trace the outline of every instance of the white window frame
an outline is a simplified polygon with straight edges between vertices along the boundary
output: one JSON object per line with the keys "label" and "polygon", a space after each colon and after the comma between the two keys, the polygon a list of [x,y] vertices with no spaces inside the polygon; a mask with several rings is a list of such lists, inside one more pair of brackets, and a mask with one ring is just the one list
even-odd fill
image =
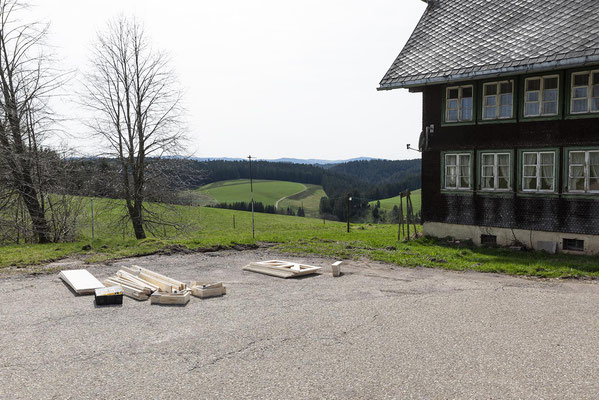
{"label": "white window frame", "polygon": [[[507,152],[480,152],[480,191],[488,191],[503,192],[512,190],[512,166],[511,153]],[[483,188],[484,168],[483,159],[485,155],[493,155],[493,188]],[[508,155],[508,188],[499,188],[499,173],[498,175],[499,168],[498,163],[499,155]]]}
{"label": "white window frame", "polygon": [[[483,84],[482,97],[482,120],[487,121],[509,119],[514,119],[514,95],[515,85],[513,80],[506,80],[504,81],[489,82]],[[511,97],[512,95],[511,113],[509,117],[500,117],[500,106],[501,108],[500,100],[501,96],[499,92],[500,92],[500,84],[510,83],[512,88]],[[495,105],[496,113],[495,117],[491,118],[487,118],[485,110],[486,106],[486,97],[495,97]],[[491,85],[495,85],[497,89],[495,95],[485,95],[485,91],[486,87]]]}
{"label": "white window frame", "polygon": [[[463,85],[461,86],[454,86],[446,88],[445,102],[445,122],[448,123],[473,122],[475,115],[475,101],[474,85]],[[462,111],[462,94],[464,88],[470,88],[472,92],[472,97],[471,118],[466,120],[461,119]],[[457,108],[457,120],[449,120],[449,91],[454,89],[458,89]]]}
{"label": "white window frame", "polygon": [[[473,154],[469,152],[456,152],[454,153],[444,153],[444,157],[443,190],[472,190],[472,162]],[[447,182],[447,172],[448,168],[447,157],[450,156],[456,156],[456,165],[450,165],[455,166],[456,170],[456,187],[448,187]],[[468,167],[469,175],[469,187],[461,187],[460,184],[462,176],[461,171],[462,165],[460,164],[461,158],[460,156],[463,156],[466,155],[469,157]]]}
{"label": "white window frame", "polygon": [[[594,149],[590,150],[568,150],[568,175],[567,188],[569,193],[599,193],[599,190],[590,190],[590,153],[599,153],[599,149]],[[584,190],[572,190],[570,187],[571,179],[575,177],[572,176],[572,166],[584,166]],[[584,164],[572,164],[571,159],[571,153],[585,153],[585,159]]]}
{"label": "white window frame", "polygon": [[[555,116],[559,115],[560,99],[560,86],[561,84],[559,75],[547,75],[543,76],[538,76],[526,78],[524,84],[523,114],[524,118],[530,118],[551,116]],[[556,90],[557,90],[556,111],[555,113],[545,113],[543,105],[544,105],[543,96],[544,98],[545,83],[545,79],[557,78],[557,82],[558,84]],[[527,115],[526,110],[526,104],[537,103],[535,102],[527,102],[527,93],[538,92],[539,94],[538,100],[539,106],[539,113],[535,114]],[[528,81],[540,79],[540,86],[539,90],[527,91]]]}
{"label": "white window frame", "polygon": [[[570,114],[576,115],[585,114],[590,114],[599,113],[599,109],[594,111],[592,109],[592,100],[599,97],[593,97],[593,78],[593,74],[599,74],[599,69],[586,71],[574,72],[571,74],[570,101]],[[580,100],[583,98],[574,98],[575,89],[583,87],[587,89],[587,107],[586,111],[574,111],[574,100]],[[588,84],[585,86],[575,86],[575,75],[588,75],[589,77]]]}
{"label": "white window frame", "polygon": [[[521,153],[521,188],[522,192],[537,193],[556,193],[556,151],[525,151]],[[541,164],[542,154],[552,154],[553,158],[553,178],[552,189],[541,189],[541,180],[542,178],[541,173],[543,164]],[[537,184],[536,189],[529,189],[525,188],[525,178],[536,178]],[[525,154],[537,154],[537,161],[535,165],[531,164],[525,164]],[[525,176],[524,172],[526,166],[536,166],[536,176]]]}

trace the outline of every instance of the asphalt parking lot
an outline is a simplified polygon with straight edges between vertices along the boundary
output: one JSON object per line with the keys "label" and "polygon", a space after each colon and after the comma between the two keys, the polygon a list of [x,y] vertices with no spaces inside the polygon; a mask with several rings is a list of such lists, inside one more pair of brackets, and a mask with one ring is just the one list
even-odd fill
{"label": "asphalt parking lot", "polygon": [[[344,276],[333,278],[328,267],[333,260],[282,256],[262,250],[167,256],[152,256],[87,267],[99,279],[114,273],[120,265],[138,264],[180,280],[223,281],[229,290],[225,297],[201,300],[194,297],[186,307],[159,306],[126,298],[122,307],[95,308],[92,296],[74,296],[55,273],[37,276],[14,275],[0,278],[0,399],[184,398],[217,399],[261,398],[284,399],[410,399],[497,399],[514,398],[547,399],[599,398],[599,285],[593,282],[571,281],[547,281],[468,272],[463,273],[428,269],[406,269],[384,264],[352,261],[343,265]],[[326,267],[320,275],[290,281],[240,270],[247,262],[282,258]],[[73,261],[64,267],[82,266]]]}

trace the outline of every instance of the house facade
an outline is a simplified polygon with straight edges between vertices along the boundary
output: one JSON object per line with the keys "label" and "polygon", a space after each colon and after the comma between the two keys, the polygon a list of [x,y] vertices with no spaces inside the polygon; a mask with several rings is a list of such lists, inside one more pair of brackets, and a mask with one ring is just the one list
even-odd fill
{"label": "house facade", "polygon": [[422,93],[423,105],[421,144],[422,158],[422,215],[425,235],[473,240],[477,244],[524,245],[531,248],[599,254],[599,2],[592,0],[430,0],[425,12],[408,42],[381,82],[379,90],[403,88]]}

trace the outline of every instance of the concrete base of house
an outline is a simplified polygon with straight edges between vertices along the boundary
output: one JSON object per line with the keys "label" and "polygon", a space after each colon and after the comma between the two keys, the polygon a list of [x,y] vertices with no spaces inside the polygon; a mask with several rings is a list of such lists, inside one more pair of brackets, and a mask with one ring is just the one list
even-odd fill
{"label": "concrete base of house", "polygon": [[[442,238],[449,237],[459,240],[472,240],[474,244],[481,246],[483,240],[487,240],[495,238],[497,246],[513,246],[519,243],[536,250],[546,250],[551,251],[551,244],[555,244],[553,247],[556,251],[571,254],[586,254],[595,255],[599,254],[599,235],[588,235],[569,233],[516,229],[501,228],[482,226],[466,225],[430,222],[423,223],[423,233],[427,236]],[[566,239],[567,245],[571,246],[572,242],[567,239],[575,240],[581,246],[580,250],[572,250],[564,249],[564,239]]]}

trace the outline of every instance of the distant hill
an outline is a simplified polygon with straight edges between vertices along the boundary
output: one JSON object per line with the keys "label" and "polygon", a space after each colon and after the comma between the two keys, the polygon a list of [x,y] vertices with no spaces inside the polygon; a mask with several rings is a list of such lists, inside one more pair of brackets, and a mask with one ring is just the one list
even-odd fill
{"label": "distant hill", "polygon": [[[345,178],[345,182],[341,178],[334,179],[331,184],[322,183],[328,193],[343,191],[343,186],[349,185],[348,180],[356,182],[358,190],[369,200],[383,199],[396,196],[402,191],[407,189],[416,190],[421,188],[421,159],[415,159],[413,160],[400,160],[396,161],[388,160],[380,160],[354,161],[333,166],[328,170],[330,174],[334,174],[338,177]],[[333,189],[331,185],[337,186]]]}
{"label": "distant hill", "polygon": [[[331,165],[345,163],[355,161],[360,161],[375,160],[375,158],[365,157],[358,157],[354,158],[345,160],[335,160],[313,159],[286,158],[270,159],[256,159],[256,161],[263,161],[279,163],[308,164],[309,165]],[[210,161],[247,161],[247,158],[244,159],[240,158],[233,158],[221,157],[207,158],[191,157],[191,159],[197,161],[201,162]]]}
{"label": "distant hill", "polygon": [[419,176],[421,171],[421,159],[405,160],[392,160],[372,159],[370,160],[358,160],[336,165],[330,168],[331,171],[347,175],[375,184],[387,181],[395,181],[405,179],[406,175],[415,176]]}

